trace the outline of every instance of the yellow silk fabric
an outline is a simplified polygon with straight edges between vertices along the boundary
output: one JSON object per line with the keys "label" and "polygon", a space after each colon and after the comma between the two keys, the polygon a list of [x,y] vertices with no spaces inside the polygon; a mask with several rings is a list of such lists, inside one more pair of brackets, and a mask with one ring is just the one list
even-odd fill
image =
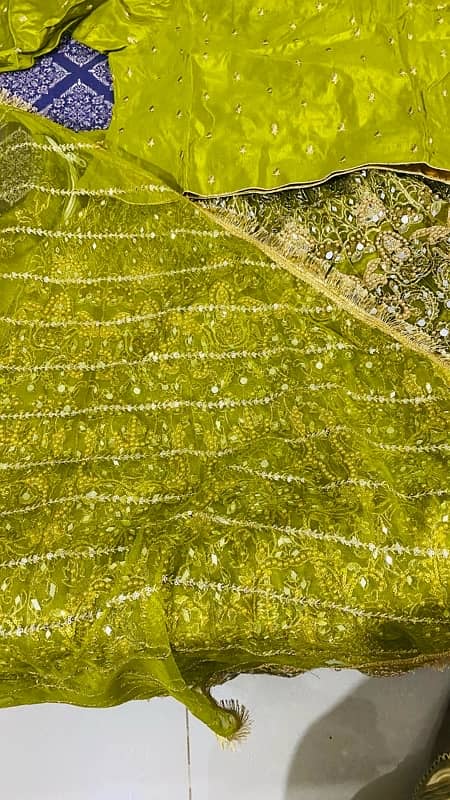
{"label": "yellow silk fabric", "polygon": [[95,48],[109,51],[115,89],[115,106],[112,124],[106,136],[109,146],[140,158],[173,185],[202,195],[226,193],[254,187],[269,189],[295,182],[308,182],[366,164],[424,162],[440,168],[450,168],[448,140],[450,73],[450,11],[433,0],[378,0],[368,3],[363,0],[298,0],[224,3],[213,0],[163,0],[159,2],[110,0],[92,3],[43,3],[32,0],[9,0],[1,29],[0,66],[6,70],[29,65],[36,53],[49,50],[68,26],[75,24],[74,36]]}

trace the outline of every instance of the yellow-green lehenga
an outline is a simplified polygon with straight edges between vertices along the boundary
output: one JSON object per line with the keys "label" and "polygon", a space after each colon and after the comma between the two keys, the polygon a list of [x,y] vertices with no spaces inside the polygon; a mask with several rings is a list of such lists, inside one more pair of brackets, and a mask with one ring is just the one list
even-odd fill
{"label": "yellow-green lehenga", "polygon": [[[302,183],[286,190],[246,192],[254,179],[225,152],[211,197],[204,197],[210,166],[200,169],[193,148],[185,176],[137,151],[138,124],[123,143],[116,128],[128,102],[118,97],[115,121],[108,132],[73,133],[3,99],[0,114],[0,590],[0,705],[54,701],[99,707],[168,693],[183,702],[219,735],[230,740],[245,731],[246,713],[236,701],[225,708],[212,699],[210,687],[243,671],[292,675],[318,666],[354,667],[373,674],[394,674],[425,664],[445,664],[450,650],[449,576],[448,393],[450,191],[445,182],[413,173],[366,167],[356,152],[352,173],[321,180],[338,167],[315,164],[316,186],[305,186],[305,160],[288,133],[289,172],[257,189]],[[417,159],[447,170],[446,148],[429,160],[423,151]],[[28,51],[47,49],[55,43],[56,27],[49,39],[30,40]],[[101,18],[94,13],[81,24],[97,32],[100,47]],[[161,28],[172,4],[153,4]],[[140,22],[134,48],[141,47],[150,27]],[[180,135],[167,116],[168,145]],[[98,3],[98,15],[121,6]],[[439,46],[430,36],[427,53]],[[408,161],[399,149],[395,162]]]}

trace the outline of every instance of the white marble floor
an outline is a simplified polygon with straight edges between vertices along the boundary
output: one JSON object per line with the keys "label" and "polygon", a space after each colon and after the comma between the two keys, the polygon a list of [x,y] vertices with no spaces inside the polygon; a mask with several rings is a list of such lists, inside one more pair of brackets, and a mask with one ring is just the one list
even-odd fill
{"label": "white marble floor", "polygon": [[412,787],[427,761],[429,745],[450,693],[450,672],[426,670],[394,679],[371,679],[351,671],[333,672],[320,670],[292,680],[265,676],[243,676],[216,690],[216,696],[238,698],[251,710],[253,725],[251,736],[237,752],[221,751],[213,734],[195,719],[189,716],[190,770],[187,761],[186,722],[185,709],[169,699],[135,702],[113,709],[95,710],[49,705],[0,710],[0,738],[1,796],[13,800],[376,800],[408,800]]}

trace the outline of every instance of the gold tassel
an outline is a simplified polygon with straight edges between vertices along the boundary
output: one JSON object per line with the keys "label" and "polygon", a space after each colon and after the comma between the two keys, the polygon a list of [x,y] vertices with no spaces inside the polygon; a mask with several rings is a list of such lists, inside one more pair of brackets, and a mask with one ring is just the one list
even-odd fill
{"label": "gold tassel", "polygon": [[230,699],[218,702],[222,708],[232,713],[240,723],[239,727],[235,732],[231,738],[224,737],[216,734],[220,747],[224,750],[236,751],[241,743],[248,737],[251,731],[252,723],[250,713],[247,708],[242,705],[238,700]]}

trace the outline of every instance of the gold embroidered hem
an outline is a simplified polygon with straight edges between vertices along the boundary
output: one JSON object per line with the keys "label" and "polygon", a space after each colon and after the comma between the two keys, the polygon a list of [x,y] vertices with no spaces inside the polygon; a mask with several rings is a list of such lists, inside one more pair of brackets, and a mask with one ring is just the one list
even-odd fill
{"label": "gold embroidered hem", "polygon": [[379,170],[364,170],[309,189],[300,189],[263,196],[251,195],[205,200],[201,205],[213,219],[218,220],[232,233],[258,245],[272,259],[371,326],[387,329],[397,341],[428,355],[439,365],[449,368],[450,319],[449,282],[450,244],[449,228],[450,214],[450,192],[447,185]]}

